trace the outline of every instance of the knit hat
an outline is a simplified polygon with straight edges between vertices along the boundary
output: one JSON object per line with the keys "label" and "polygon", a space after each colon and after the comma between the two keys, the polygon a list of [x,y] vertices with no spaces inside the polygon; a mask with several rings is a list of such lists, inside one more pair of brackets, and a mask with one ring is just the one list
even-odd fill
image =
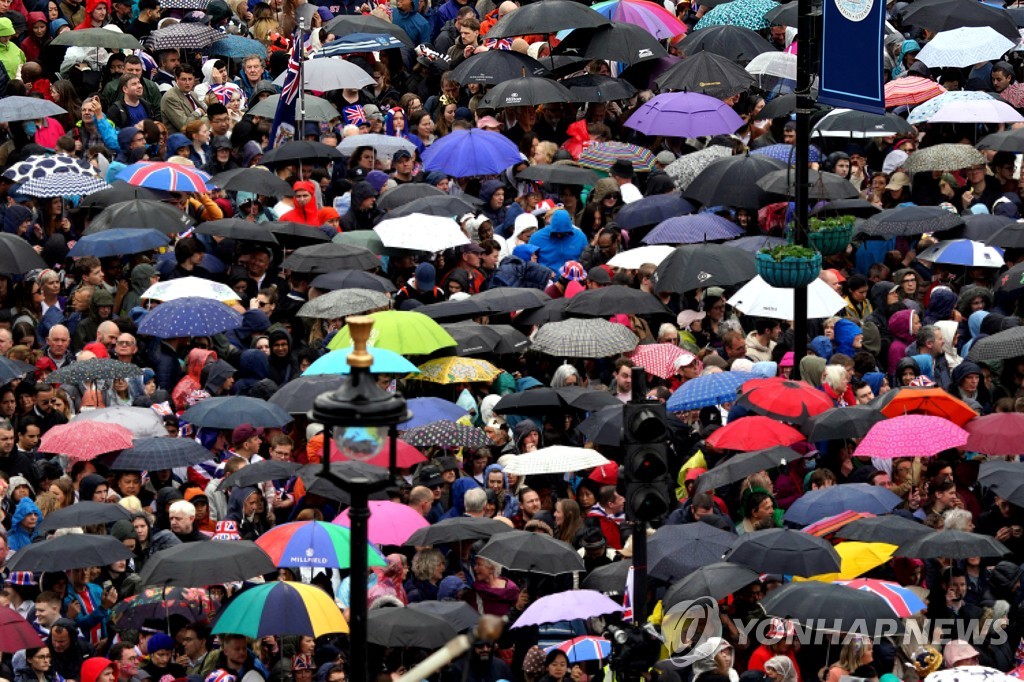
{"label": "knit hat", "polygon": [[147,649],[151,654],[158,651],[165,650],[169,650],[173,651],[175,647],[174,639],[164,633],[160,632],[153,635],[147,640]]}
{"label": "knit hat", "polygon": [[111,530],[111,536],[122,542],[127,539],[131,539],[138,540],[138,536],[132,524],[132,522],[126,519],[121,519],[114,523]]}
{"label": "knit hat", "polygon": [[0,17],[0,37],[11,36],[15,36],[15,30],[12,23],[11,19],[4,17]]}

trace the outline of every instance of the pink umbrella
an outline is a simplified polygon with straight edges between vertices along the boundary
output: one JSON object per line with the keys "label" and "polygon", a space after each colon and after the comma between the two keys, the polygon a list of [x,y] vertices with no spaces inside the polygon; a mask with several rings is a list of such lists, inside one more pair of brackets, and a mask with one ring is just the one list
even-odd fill
{"label": "pink umbrella", "polygon": [[869,431],[858,446],[854,454],[858,457],[876,457],[886,459],[898,457],[930,457],[944,450],[965,446],[969,433],[947,419],[934,416],[912,414],[893,418],[875,424]]}
{"label": "pink umbrella", "polygon": [[132,432],[122,425],[102,422],[86,421],[75,421],[70,423],[52,427],[41,440],[38,448],[39,452],[66,455],[72,462],[92,460],[99,455],[132,447],[133,441]]}
{"label": "pink umbrella", "polygon": [[676,371],[675,363],[681,357],[688,356],[687,364],[696,359],[694,355],[676,345],[668,343],[660,343],[656,344],[645,344],[637,346],[635,350],[628,354],[634,363],[644,368],[646,372],[663,379],[667,379],[673,376]]}
{"label": "pink umbrella", "polygon": [[[389,501],[369,501],[370,513],[368,535],[371,543],[379,545],[402,545],[416,530],[429,526],[427,520],[409,506]],[[346,527],[351,526],[347,508],[343,513],[334,519],[333,523]]]}

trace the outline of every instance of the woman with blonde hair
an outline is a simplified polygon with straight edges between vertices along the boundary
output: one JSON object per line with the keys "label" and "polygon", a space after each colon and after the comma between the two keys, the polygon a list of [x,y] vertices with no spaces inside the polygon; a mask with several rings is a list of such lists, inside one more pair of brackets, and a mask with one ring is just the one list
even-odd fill
{"label": "woman with blonde hair", "polygon": [[829,666],[826,682],[839,682],[842,677],[853,675],[858,668],[870,664],[873,660],[873,643],[865,637],[858,635],[853,635],[849,641],[843,645],[837,661]]}

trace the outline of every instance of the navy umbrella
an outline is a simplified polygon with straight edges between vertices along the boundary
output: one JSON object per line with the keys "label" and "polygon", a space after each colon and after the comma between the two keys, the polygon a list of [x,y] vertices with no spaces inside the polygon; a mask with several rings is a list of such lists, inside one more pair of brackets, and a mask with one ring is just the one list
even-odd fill
{"label": "navy umbrella", "polygon": [[449,401],[440,398],[430,397],[408,399],[407,406],[413,417],[409,421],[399,424],[398,429],[404,431],[441,420],[456,421],[468,414],[464,409]]}
{"label": "navy umbrella", "polygon": [[68,256],[74,258],[85,256],[93,256],[100,258],[139,253],[156,249],[167,245],[170,240],[164,233],[154,229],[116,228],[104,231],[82,236],[69,251]]}
{"label": "navy umbrella", "polygon": [[4,357],[0,357],[0,385],[8,383],[13,380],[22,378],[29,372],[34,371],[34,366],[15,360]]}
{"label": "navy umbrella", "polygon": [[326,392],[332,392],[340,387],[344,380],[343,375],[325,374],[317,375],[301,376],[285,384],[270,398],[269,402],[280,407],[290,414],[304,414],[313,408],[314,399]]}
{"label": "navy umbrella", "polygon": [[132,447],[121,451],[111,466],[112,470],[133,471],[142,471],[163,470],[194,465],[212,458],[211,452],[194,440],[186,438],[151,437],[151,438],[134,439]]}
{"label": "navy umbrella", "polygon": [[784,521],[804,526],[845,511],[853,511],[878,515],[888,513],[901,503],[901,498],[886,488],[865,483],[850,483],[831,487],[826,496],[823,489],[808,492],[791,505],[784,515]]}
{"label": "navy umbrella", "polygon": [[242,327],[242,316],[234,310],[221,302],[205,298],[195,297],[185,297],[164,302],[144,315],[139,324],[139,333],[145,335],[164,339],[201,336],[207,336]]}
{"label": "navy umbrella", "polygon": [[693,213],[695,207],[689,202],[674,193],[668,194],[652,195],[622,207],[616,216],[616,224],[619,228],[628,230],[657,224],[672,217]]}
{"label": "navy umbrella", "polygon": [[232,429],[243,424],[250,424],[256,427],[279,428],[292,421],[292,417],[282,408],[266,401],[244,396],[209,398],[188,409],[183,416],[184,420],[197,426],[218,429]]}
{"label": "navy umbrella", "polygon": [[743,229],[734,223],[713,213],[702,213],[693,215],[675,217],[665,220],[655,227],[642,241],[647,244],[696,244],[704,242],[735,238],[744,234]]}

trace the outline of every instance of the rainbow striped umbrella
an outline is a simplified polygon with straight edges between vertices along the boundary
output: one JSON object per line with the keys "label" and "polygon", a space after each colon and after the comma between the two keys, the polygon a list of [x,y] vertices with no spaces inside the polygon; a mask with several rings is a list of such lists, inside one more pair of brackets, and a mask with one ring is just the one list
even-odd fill
{"label": "rainbow striped umbrella", "polygon": [[251,588],[241,593],[226,606],[217,619],[213,629],[214,634],[230,633],[243,635],[253,639],[277,635],[304,635],[318,637],[325,634],[349,632],[348,624],[332,598],[323,589],[302,583],[277,581]]}
{"label": "rainbow striped umbrella", "polygon": [[826,537],[836,532],[844,527],[848,524],[854,521],[866,518],[873,518],[875,514],[847,510],[835,515],[827,517],[821,520],[802,528],[801,531],[818,537]]}
{"label": "rainbow striped umbrella", "polygon": [[206,183],[211,181],[211,176],[202,171],[180,164],[165,162],[139,162],[126,167],[118,173],[117,178],[135,186],[146,187],[152,189],[176,192],[188,192],[205,193],[210,190]]}
{"label": "rainbow striped umbrella", "polygon": [[594,636],[579,636],[545,649],[545,654],[557,649],[566,654],[571,664],[583,661],[600,660],[609,657],[611,653],[611,643],[605,638]]}
{"label": "rainbow striped umbrella", "polygon": [[595,143],[586,148],[579,158],[580,165],[593,170],[608,172],[616,161],[623,160],[631,162],[636,172],[651,172],[654,167],[654,155],[649,149],[633,144],[614,141]]}
{"label": "rainbow striped umbrella", "polygon": [[[350,567],[351,535],[350,529],[339,525],[317,521],[303,521],[283,524],[275,527],[258,538],[256,544],[269,555],[275,566],[282,567],[317,567],[346,568]],[[383,558],[372,546],[368,546],[368,565],[383,567],[386,563]]]}
{"label": "rainbow striped umbrella", "polygon": [[687,26],[662,6],[643,0],[607,0],[591,5],[591,8],[612,21],[632,24],[643,28],[659,40],[670,39],[684,34],[688,31]]}
{"label": "rainbow striped umbrella", "polygon": [[925,609],[926,605],[920,597],[908,588],[892,582],[862,578],[846,581],[835,581],[835,584],[842,585],[854,589],[870,592],[884,599],[897,616],[901,618],[910,618]]}

